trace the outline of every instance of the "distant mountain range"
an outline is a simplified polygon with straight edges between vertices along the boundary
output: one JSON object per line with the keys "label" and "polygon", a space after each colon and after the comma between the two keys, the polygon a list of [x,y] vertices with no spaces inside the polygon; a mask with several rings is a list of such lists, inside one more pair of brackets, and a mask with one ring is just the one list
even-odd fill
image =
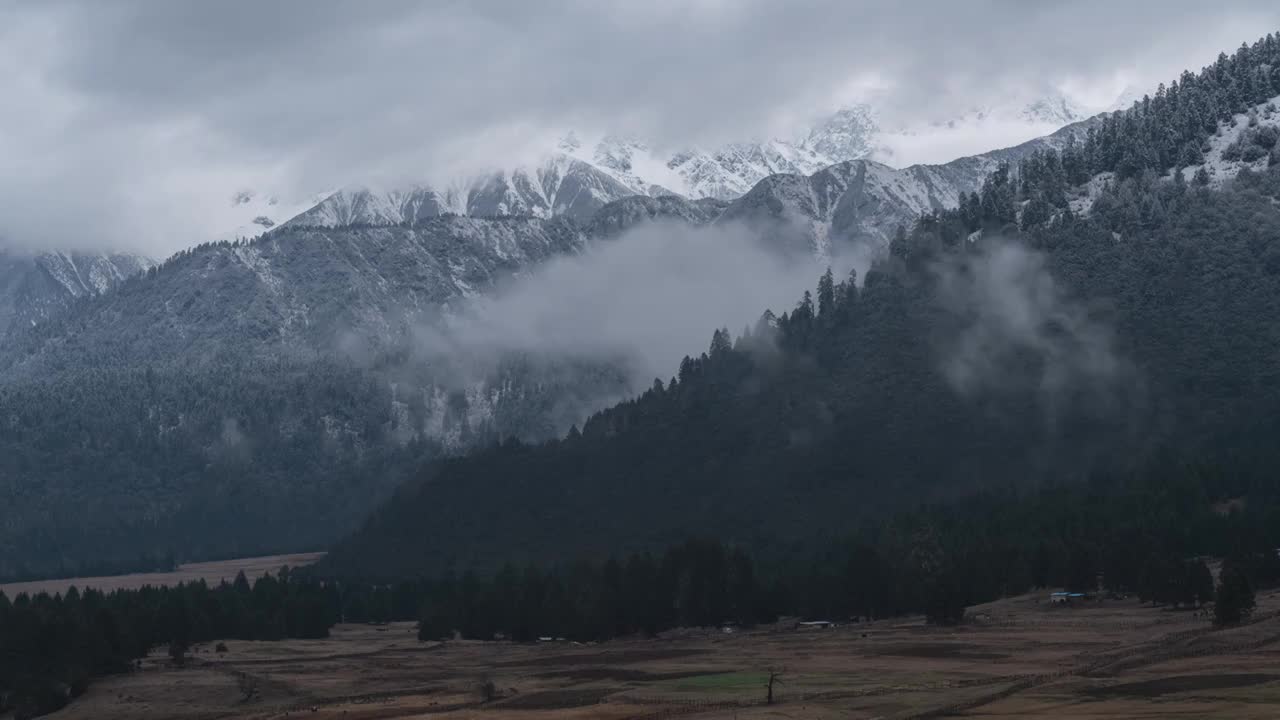
{"label": "distant mountain range", "polygon": [[[1088,120],[1026,144],[938,165],[897,169],[869,160],[844,161],[807,174],[775,172],[732,201],[637,194],[594,165],[560,154],[532,173],[505,173],[450,196],[422,188],[404,193],[340,192],[248,243],[212,243],[177,254],[146,279],[140,279],[77,311],[30,328],[0,348],[0,373],[28,375],[72,363],[203,363],[220,354],[255,355],[332,353],[345,345],[387,349],[405,340],[410,329],[553,257],[576,253],[633,225],[660,217],[696,224],[741,224],[765,235],[780,254],[809,254],[823,265],[841,251],[862,247],[873,253],[883,249],[897,227],[909,227],[920,214],[955,206],[961,193],[975,191],[999,162],[1015,162],[1042,148],[1059,148],[1087,132]],[[152,266],[147,260],[117,256],[116,264],[96,259],[95,286],[68,281],[66,295],[76,297],[118,284],[128,273]],[[59,277],[77,278],[71,257],[50,256],[40,265]]]}
{"label": "distant mountain range", "polygon": [[[972,192],[998,162],[1015,160],[1041,147],[1058,147],[1071,137],[1081,137],[1085,126],[1078,123],[1044,139],[1013,148],[932,166],[921,165],[898,169],[871,160],[878,132],[873,114],[864,106],[835,113],[794,140],[732,143],[712,151],[684,150],[664,159],[640,141],[606,137],[588,146],[571,135],[540,164],[473,176],[440,189],[424,185],[389,190],[355,187],[320,194],[300,203],[283,202],[269,195],[245,189],[229,199],[228,221],[235,226],[217,234],[230,240],[270,234],[282,227],[328,229],[414,225],[446,214],[486,218],[568,218],[585,228],[610,204],[629,197],[682,198],[705,201],[691,204],[664,200],[646,210],[688,219],[782,223],[822,258],[835,240],[868,240],[882,246],[897,226],[935,208],[954,206],[959,192]],[[98,295],[157,262],[142,255],[126,253],[6,253],[0,250],[0,336],[44,322],[75,298]],[[1034,116],[1055,120],[1076,115],[1059,103]],[[444,286],[463,287],[468,281],[458,276]]]}
{"label": "distant mountain range", "polygon": [[987,123],[1002,122],[1001,133],[1032,138],[1086,118],[1093,113],[1055,92],[1033,100],[1015,99],[999,104],[973,109],[951,118],[888,123],[868,104],[845,107],[783,137],[730,142],[717,146],[665,150],[643,139],[614,135],[587,139],[570,131],[537,162],[457,177],[441,183],[426,182],[388,187],[356,183],[311,197],[312,202],[281,202],[272,195],[246,190],[235,195],[228,217],[233,226],[214,233],[219,238],[251,237],[283,223],[328,227],[411,223],[422,218],[448,214],[479,216],[531,215],[541,217],[564,215],[584,220],[610,201],[633,195],[678,195],[691,199],[733,200],[743,195],[764,178],[776,174],[811,175],[834,164],[867,158],[897,167],[901,144],[981,128]]}

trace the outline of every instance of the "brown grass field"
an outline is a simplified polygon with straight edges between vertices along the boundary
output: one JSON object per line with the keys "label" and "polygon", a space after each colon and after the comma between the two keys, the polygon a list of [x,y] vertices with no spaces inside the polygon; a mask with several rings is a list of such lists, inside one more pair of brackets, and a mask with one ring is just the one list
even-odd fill
{"label": "brown grass field", "polygon": [[221,561],[181,564],[176,570],[169,572],[139,573],[114,576],[84,577],[0,584],[0,590],[10,598],[22,593],[34,594],[45,592],[51,594],[63,592],[73,586],[80,589],[93,588],[106,592],[119,589],[135,589],[148,585],[154,586],[171,585],[202,579],[213,586],[224,579],[230,582],[242,570],[251,581],[268,572],[275,573],[283,566],[298,567],[316,562],[324,553],[315,552],[287,555],[264,556]]}
{"label": "brown grass field", "polygon": [[[630,639],[598,644],[549,643],[528,645],[463,641],[419,643],[412,624],[338,626],[327,640],[266,643],[229,641],[227,653],[215,653],[212,644],[197,647],[185,667],[175,667],[159,649],[133,674],[102,679],[72,705],[49,717],[65,720],[256,718],[303,717],[330,720],[389,720],[395,718],[540,719],[561,718],[1023,718],[1280,718],[1280,592],[1262,593],[1252,623],[1231,630],[1215,630],[1202,614],[1141,606],[1136,600],[1110,600],[1075,608],[1051,607],[1037,596],[1023,596],[971,608],[967,624],[957,628],[929,628],[917,617],[810,630],[787,623],[728,634],[713,630],[681,630],[652,640]],[[771,669],[782,673],[775,704],[764,705],[764,683]],[[485,681],[492,681],[496,697],[486,700],[478,690]]]}

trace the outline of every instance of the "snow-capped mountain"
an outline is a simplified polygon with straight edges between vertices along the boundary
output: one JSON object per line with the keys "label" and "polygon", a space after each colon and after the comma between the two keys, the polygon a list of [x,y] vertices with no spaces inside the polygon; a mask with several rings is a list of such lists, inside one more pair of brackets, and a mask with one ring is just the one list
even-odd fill
{"label": "snow-capped mountain", "polygon": [[245,188],[233,194],[219,214],[223,218],[210,239],[215,241],[245,239],[255,237],[314,207],[331,195],[332,191],[313,194],[299,200],[283,200],[271,193]]}
{"label": "snow-capped mountain", "polygon": [[696,199],[709,198],[732,200],[744,194],[765,177],[780,173],[810,174],[835,163],[867,157],[873,153],[876,124],[869,108],[858,106],[843,109],[825,118],[793,139],[775,138],[758,141],[733,142],[711,149],[693,148],[681,150],[665,156],[658,154],[644,141],[608,136],[591,145],[585,145],[572,136],[560,145],[562,150],[585,162],[590,162],[610,174],[638,194],[656,195],[672,193]]}
{"label": "snow-capped mountain", "polygon": [[1060,95],[1050,95],[1027,102],[1016,100],[979,108],[944,121],[924,120],[907,124],[883,122],[869,105],[847,106],[786,137],[732,142],[713,147],[689,147],[668,152],[640,138],[609,135],[591,139],[570,132],[536,164],[480,173],[441,184],[422,183],[405,187],[379,188],[356,184],[333,193],[288,221],[295,226],[329,227],[408,224],[445,214],[480,216],[527,215],[537,217],[564,215],[585,221],[607,203],[633,195],[659,196],[674,194],[693,199],[708,198],[730,201],[743,196],[764,178],[778,174],[810,175],[838,163],[871,158],[890,164],[920,154],[909,149],[942,136],[960,134],[968,141],[957,146],[968,147],[985,132],[1008,132],[1010,125],[1021,139],[1030,139],[1086,117],[1090,113]]}
{"label": "snow-capped mountain", "polygon": [[1002,163],[1014,164],[1040,149],[1059,149],[1074,141],[1082,141],[1091,123],[1087,120],[1067,126],[1049,136],[1008,148],[959,159],[940,165],[915,165],[899,169],[867,159],[852,160],[831,165],[811,174],[787,173],[769,176],[727,206],[716,222],[738,222],[757,228],[768,228],[777,241],[793,251],[810,253],[828,259],[839,244],[876,250],[886,248],[897,227],[908,227],[921,215],[939,209],[956,207],[960,194],[977,191],[985,178]]}
{"label": "snow-capped mountain", "polygon": [[333,193],[318,204],[289,220],[287,224],[297,227],[341,227],[357,225],[392,225],[413,224],[429,218],[450,214],[479,217],[527,216],[544,218],[561,215],[585,221],[608,202],[635,194],[635,190],[596,166],[563,153],[554,153],[539,165],[518,167],[479,175],[442,187],[422,185],[403,189],[345,188]]}
{"label": "snow-capped mountain", "polygon": [[563,215],[585,221],[606,204],[632,195],[679,195],[690,198],[736,199],[765,177],[780,173],[810,174],[835,163],[867,156],[872,150],[871,139],[874,125],[866,108],[849,108],[830,116],[795,140],[778,139],[730,143],[710,150],[690,149],[663,156],[642,140],[608,135],[588,144],[569,132],[541,163],[479,174],[440,186],[425,184],[401,188],[348,187],[328,195],[325,199],[287,222],[294,226],[331,227],[410,224],[445,214],[480,216],[526,215],[536,217]]}
{"label": "snow-capped mountain", "polygon": [[1032,98],[1016,97],[972,106],[962,112],[953,114],[943,118],[923,118],[915,122],[900,123],[884,132],[908,134],[922,134],[936,128],[953,128],[990,122],[1021,123],[1033,128],[1049,125],[1055,128],[1086,119],[1099,112],[1119,108],[1114,105],[1102,108],[1090,109],[1060,93],[1049,92]]}
{"label": "snow-capped mountain", "polygon": [[1101,112],[1117,109],[1117,105],[1085,106],[1058,92],[1050,91],[1036,96],[1016,96],[972,106],[960,112],[943,115],[931,115],[926,108],[920,115],[890,123],[882,121],[875,137],[875,150],[866,157],[896,168],[903,168],[911,165],[944,163],[952,159],[984,153],[995,147],[1008,147],[1048,135],[1070,124],[1083,121]]}
{"label": "snow-capped mountain", "polygon": [[[960,159],[940,165],[915,165],[899,169],[873,160],[886,136],[871,109],[861,105],[836,112],[789,138],[730,143],[711,149],[693,149],[667,154],[638,139],[611,136],[585,141],[569,133],[541,163],[481,174],[446,185],[383,189],[352,187],[291,203],[247,189],[227,199],[228,238],[278,237],[282,229],[415,227],[443,216],[549,218],[562,216],[578,224],[575,232],[604,238],[655,215],[696,223],[737,221],[788,228],[782,244],[794,242],[824,257],[834,242],[870,241],[870,246],[884,246],[898,225],[908,225],[919,214],[955,204],[960,192],[972,192],[1000,161],[1013,161],[1035,149],[1080,135],[1079,125],[1022,146]],[[48,254],[33,258],[0,255],[0,330],[41,323],[74,298],[100,294],[154,263],[142,257]],[[463,296],[474,286],[480,292],[500,264],[488,269],[480,283],[443,259],[414,258],[413,266],[439,266],[431,284]],[[1058,97],[1022,106],[1013,115],[1053,123],[1080,115],[1080,111]],[[279,244],[253,244],[227,256],[228,264],[259,270],[259,258]],[[447,222],[395,245],[419,245],[464,230]],[[282,318],[308,316],[324,304],[318,297],[279,308]],[[259,275],[265,289],[280,289],[263,308],[277,303],[298,282]],[[328,234],[315,239],[335,251],[368,238]],[[385,279],[368,284],[406,294],[395,302],[409,302],[421,292]],[[471,226],[466,232],[483,235],[506,232],[500,224]],[[427,305],[437,306],[450,299],[434,292]],[[507,272],[531,259],[512,256]],[[284,332],[290,324],[272,321],[273,333]],[[313,330],[323,319],[316,316],[305,325]],[[382,313],[390,301],[373,303]]]}
{"label": "snow-capped mountain", "polygon": [[57,252],[29,253],[13,252],[0,248],[0,340],[10,332],[37,325],[79,298],[99,295],[117,286],[129,277],[144,272],[156,264],[150,259],[139,255],[123,253],[105,254]]}

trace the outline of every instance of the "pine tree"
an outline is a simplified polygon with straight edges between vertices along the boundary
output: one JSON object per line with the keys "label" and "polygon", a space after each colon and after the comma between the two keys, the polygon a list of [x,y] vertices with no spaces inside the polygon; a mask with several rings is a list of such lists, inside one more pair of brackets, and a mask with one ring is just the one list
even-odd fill
{"label": "pine tree", "polygon": [[730,335],[726,327],[723,329],[716,329],[713,334],[709,349],[709,355],[712,359],[717,360],[727,356],[732,350],[732,343]]}
{"label": "pine tree", "polygon": [[848,313],[856,305],[859,294],[859,290],[857,280],[857,268],[850,270],[849,278],[843,283],[844,291],[844,295],[840,300],[841,307],[845,308],[845,312]]}
{"label": "pine tree", "polygon": [[1238,568],[1228,563],[1222,568],[1216,593],[1214,611],[1214,620],[1217,625],[1226,626],[1238,624],[1251,614],[1255,606],[1255,597],[1252,585],[1244,573]]}
{"label": "pine tree", "polygon": [[829,321],[836,304],[835,292],[835,285],[832,271],[829,266],[825,273],[821,276],[818,286],[818,316]]}

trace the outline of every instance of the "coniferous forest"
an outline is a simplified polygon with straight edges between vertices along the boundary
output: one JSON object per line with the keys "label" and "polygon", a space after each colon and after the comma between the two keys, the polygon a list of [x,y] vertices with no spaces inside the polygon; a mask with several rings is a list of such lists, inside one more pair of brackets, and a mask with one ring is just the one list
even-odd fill
{"label": "coniferous forest", "polygon": [[1274,241],[1280,234],[1280,168],[1245,173],[1221,191],[1149,174],[1116,182],[1096,199],[1087,218],[1065,209],[1038,226],[1007,221],[1036,187],[997,171],[977,201],[992,212],[966,218],[973,205],[922,219],[858,285],[825,277],[813,298],[736,336],[717,330],[707,354],[684,360],[676,377],[591,419],[564,439],[534,446],[509,440],[482,452],[433,464],[330,555],[324,566],[336,573],[359,571],[389,576],[509,560],[543,562],[574,551],[592,554],[639,551],[701,533],[752,547],[777,547],[820,532],[873,524],[896,507],[981,493],[1018,495],[1075,484],[1119,485],[1154,474],[1200,473],[1207,503],[1247,496],[1263,506],[1278,493],[1273,474],[1280,391],[1272,358],[1280,336],[1280,263]]}

